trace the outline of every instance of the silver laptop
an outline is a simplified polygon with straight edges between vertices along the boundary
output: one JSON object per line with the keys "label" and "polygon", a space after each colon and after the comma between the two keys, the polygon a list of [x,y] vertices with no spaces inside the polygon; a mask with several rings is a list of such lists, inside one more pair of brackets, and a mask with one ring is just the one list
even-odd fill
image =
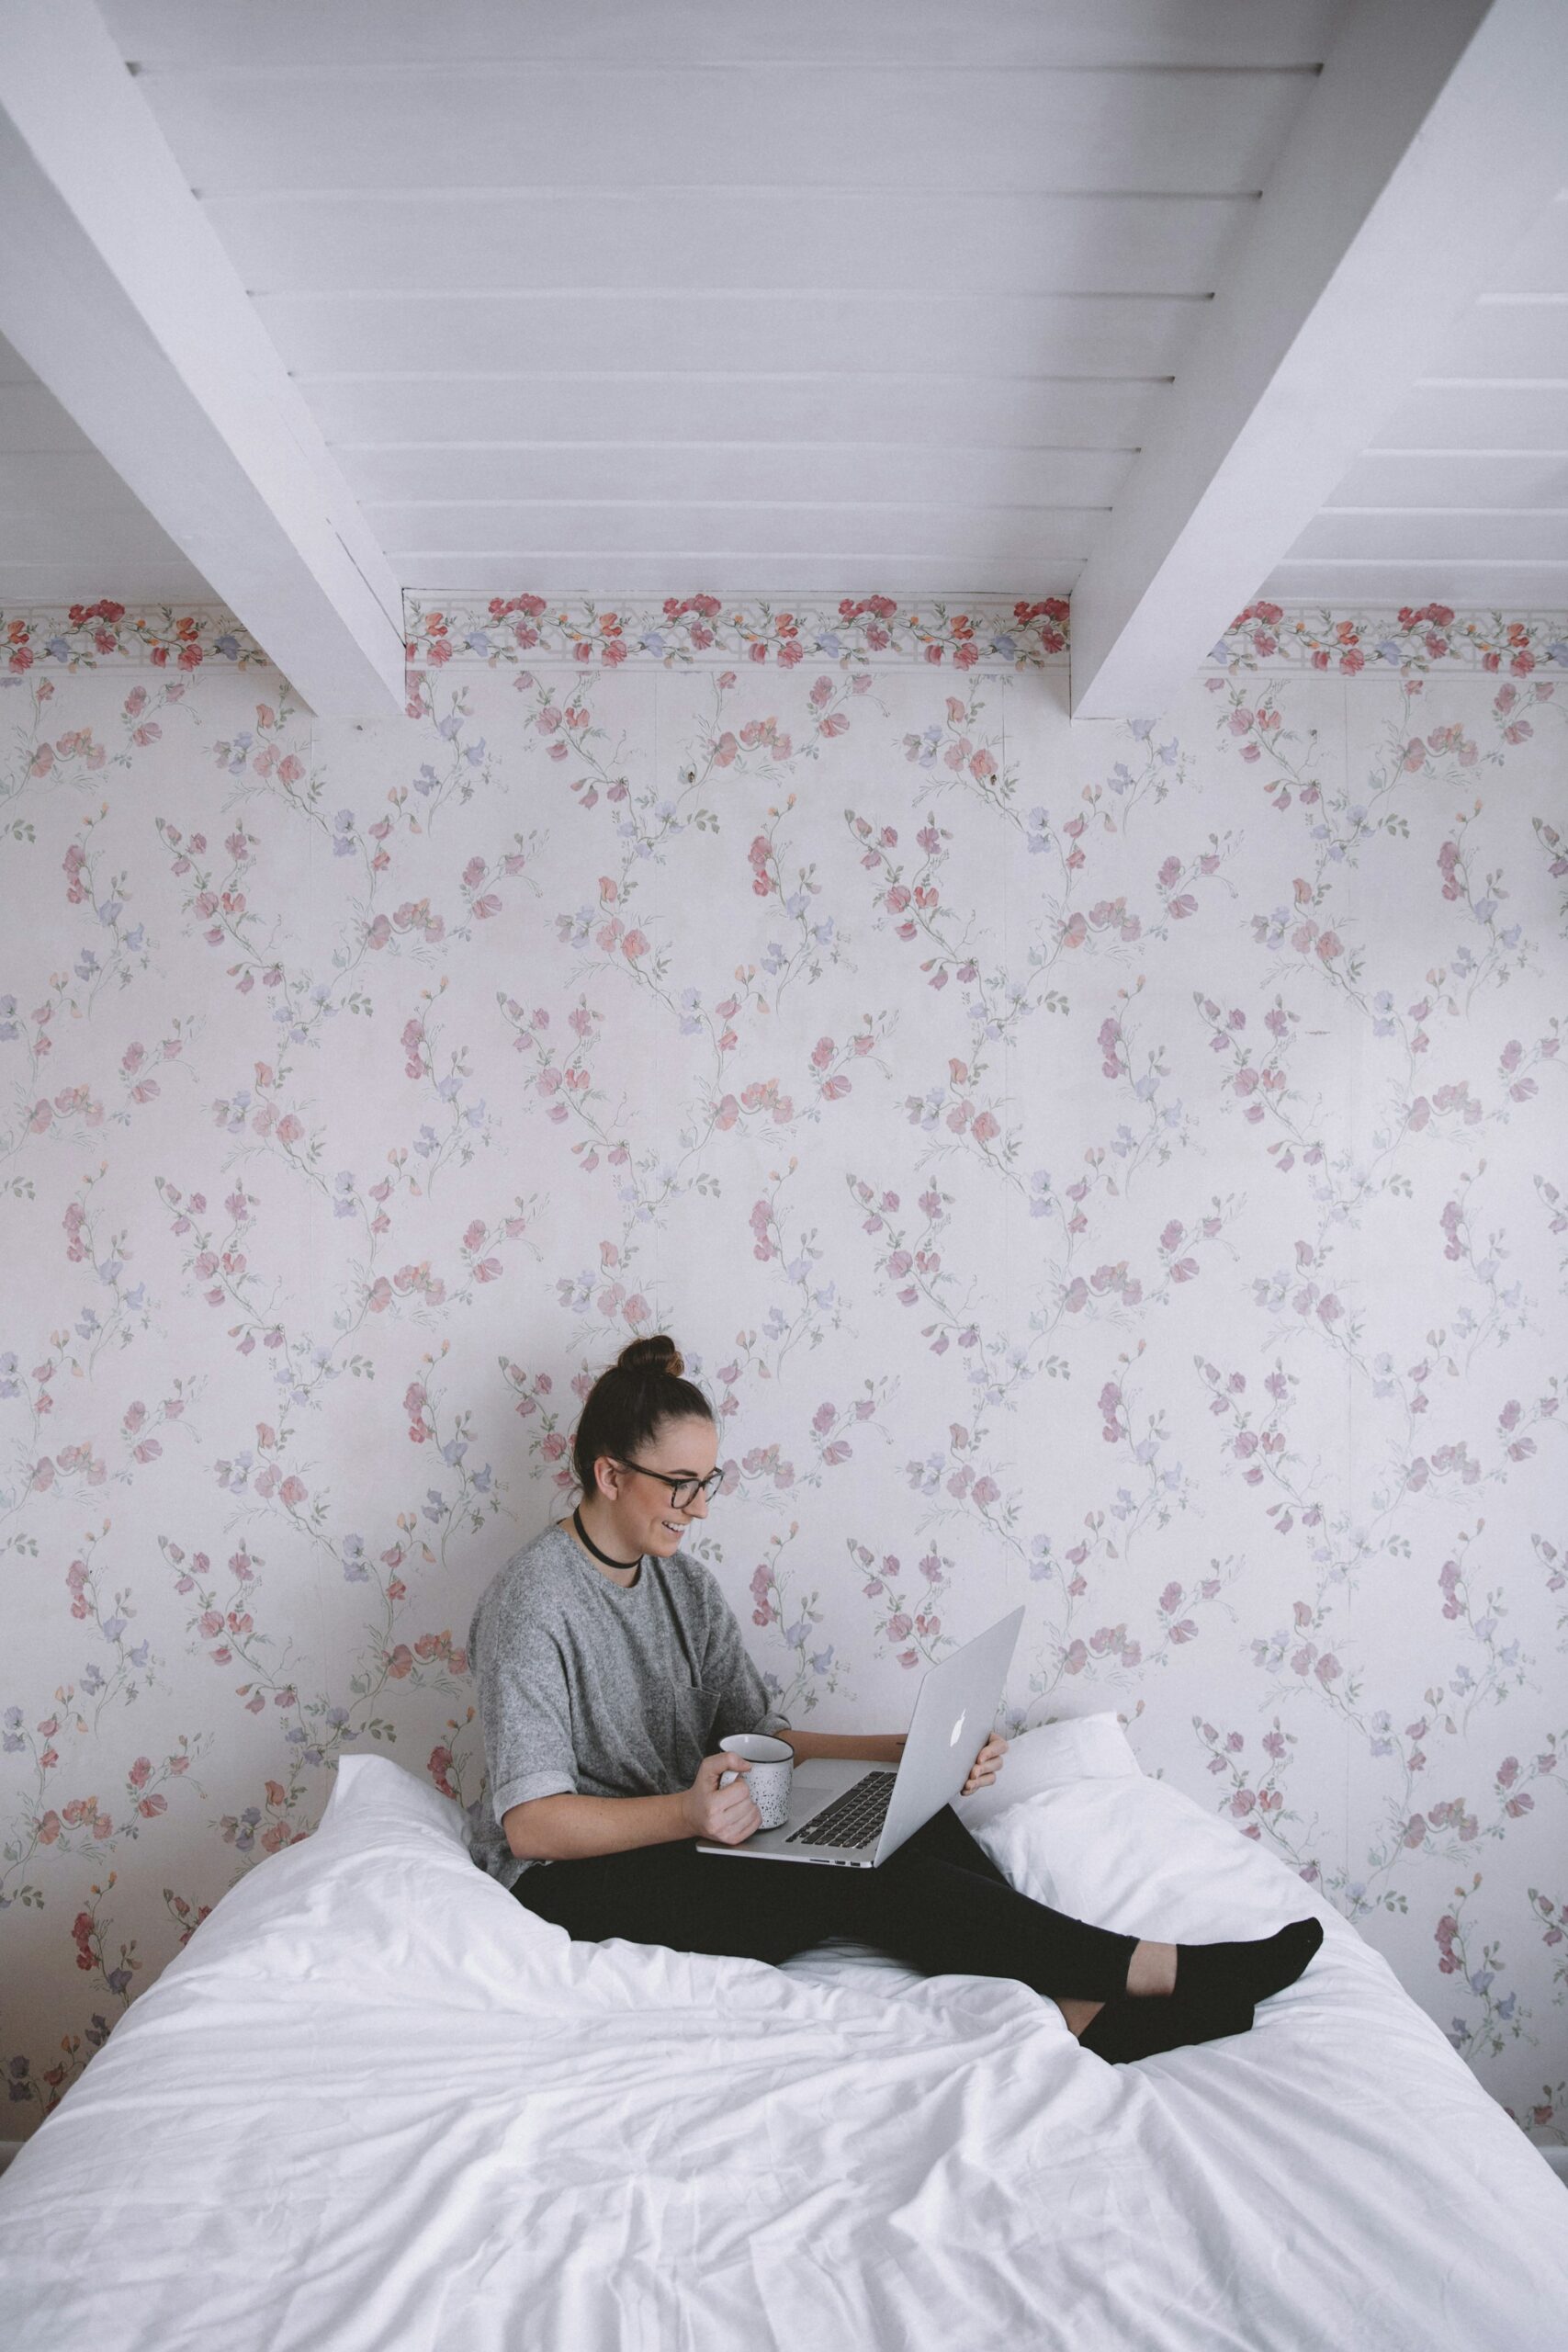
{"label": "silver laptop", "polygon": [[920,1684],[900,1762],[896,1770],[847,1759],[811,1758],[793,1768],[789,1817],[777,1828],[758,1831],[739,1845],[698,1839],[699,1853],[865,1869],[883,1862],[961,1791],[976,1757],[992,1730],[1024,1611],[1021,1606],[945,1659],[929,1668]]}

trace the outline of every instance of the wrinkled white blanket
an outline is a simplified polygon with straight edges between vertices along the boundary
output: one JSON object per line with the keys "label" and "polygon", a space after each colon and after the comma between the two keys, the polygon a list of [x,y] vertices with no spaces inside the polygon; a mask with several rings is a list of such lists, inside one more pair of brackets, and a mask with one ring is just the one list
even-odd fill
{"label": "wrinkled white blanket", "polygon": [[860,1947],[829,1946],[782,1969],[621,1942],[574,1946],[470,1864],[455,1807],[389,1758],[347,1756],[318,1833],[254,1867],[146,1991],[0,2181],[0,2311],[10,2352],[90,2343],[96,2352],[917,2352],[981,2343],[1072,2352],[1556,2352],[1568,2344],[1568,2209],[1560,2182],[1357,1933],[1277,1860],[1139,1767],[1112,1714],[1047,1727],[1015,1742],[996,1788],[957,1807],[1016,1885],[1117,1930],[1189,1941],[1261,1933],[1309,1910],[1325,1919],[1325,1943],[1300,1982],[1264,2006],[1249,2035],[1111,2068],[1078,2048],[1055,2007],[1014,1980],[917,1977]]}

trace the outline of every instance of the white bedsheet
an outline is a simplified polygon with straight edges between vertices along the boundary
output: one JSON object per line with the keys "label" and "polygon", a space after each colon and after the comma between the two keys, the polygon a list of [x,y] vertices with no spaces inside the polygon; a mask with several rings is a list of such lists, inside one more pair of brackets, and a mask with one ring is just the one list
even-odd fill
{"label": "white bedsheet", "polygon": [[1138,1767],[1112,1715],[1020,1739],[995,1790],[959,1807],[1015,1884],[1116,1929],[1185,1940],[1263,1933],[1306,1910],[1324,1917],[1326,1941],[1303,1979],[1263,2007],[1250,2035],[1113,2068],[1078,2048],[1055,2006],[1015,1981],[919,1977],[853,1947],[805,1955],[784,1970],[620,1942],[574,1947],[470,1864],[455,1808],[389,1758],[346,1757],[319,1832],[254,1867],[146,1991],[0,2181],[0,2333],[12,2352],[797,2352],[997,2346],[1085,2352],[1561,2352],[1568,2344],[1568,2204],[1561,2183],[1355,1931],[1275,1859]]}

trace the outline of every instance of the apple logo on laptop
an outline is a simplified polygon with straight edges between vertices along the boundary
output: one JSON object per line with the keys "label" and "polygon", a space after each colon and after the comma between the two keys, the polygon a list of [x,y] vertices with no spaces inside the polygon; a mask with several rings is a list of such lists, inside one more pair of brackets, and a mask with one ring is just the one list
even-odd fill
{"label": "apple logo on laptop", "polygon": [[966,1710],[962,1711],[953,1726],[950,1737],[950,1747],[956,1745],[962,1734],[966,1717]]}

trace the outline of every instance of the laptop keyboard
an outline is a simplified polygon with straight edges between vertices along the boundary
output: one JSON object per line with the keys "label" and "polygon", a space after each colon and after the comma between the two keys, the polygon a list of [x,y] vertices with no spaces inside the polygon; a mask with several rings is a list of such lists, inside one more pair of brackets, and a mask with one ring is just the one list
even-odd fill
{"label": "laptop keyboard", "polygon": [[784,1842],[800,1842],[815,1847],[855,1849],[874,1841],[884,1824],[897,1774],[890,1770],[870,1772],[791,1835]]}

